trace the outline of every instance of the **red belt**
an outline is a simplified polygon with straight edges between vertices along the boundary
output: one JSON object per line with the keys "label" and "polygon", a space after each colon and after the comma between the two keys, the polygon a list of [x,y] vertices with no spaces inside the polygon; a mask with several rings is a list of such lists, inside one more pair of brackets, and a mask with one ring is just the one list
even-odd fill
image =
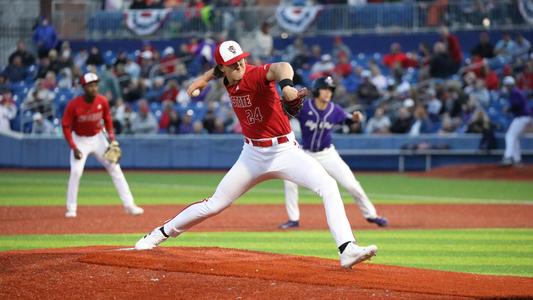
{"label": "red belt", "polygon": [[[244,137],[244,139],[245,143],[250,144],[250,142],[253,146],[262,147],[269,147],[273,146],[273,139],[263,140],[253,140],[246,137]],[[282,144],[288,142],[289,140],[290,139],[286,136],[281,136],[281,137],[274,138],[277,139],[278,144]]]}

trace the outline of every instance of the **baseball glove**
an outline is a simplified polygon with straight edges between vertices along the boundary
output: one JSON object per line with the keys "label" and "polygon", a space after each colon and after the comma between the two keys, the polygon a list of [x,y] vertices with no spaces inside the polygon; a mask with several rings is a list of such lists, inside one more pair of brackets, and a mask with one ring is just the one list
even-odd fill
{"label": "baseball glove", "polygon": [[104,154],[104,158],[111,163],[115,163],[116,164],[120,160],[122,152],[117,141],[112,141],[109,145],[107,149]]}
{"label": "baseball glove", "polygon": [[308,92],[307,88],[303,88],[298,91],[297,98],[292,101],[288,101],[284,99],[283,98],[281,102],[284,112],[290,117],[294,117],[298,114],[301,109],[303,105],[303,102],[308,94]]}

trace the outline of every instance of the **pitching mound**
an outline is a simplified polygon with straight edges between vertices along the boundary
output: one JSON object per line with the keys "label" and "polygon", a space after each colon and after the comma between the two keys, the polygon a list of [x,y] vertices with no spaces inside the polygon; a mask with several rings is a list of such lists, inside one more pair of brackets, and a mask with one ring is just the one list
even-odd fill
{"label": "pitching mound", "polygon": [[211,248],[161,248],[150,251],[119,251],[106,247],[8,252],[0,253],[0,281],[2,285],[0,296],[5,299],[18,297],[46,299],[78,296],[82,298],[149,298],[170,297],[183,299],[200,298],[229,298],[276,299],[281,297],[293,299],[310,299],[402,298],[409,299],[488,298],[529,297],[533,295],[533,278],[502,276],[490,276],[426,270],[364,263],[351,270],[340,269],[337,260],[332,260],[229,249]]}
{"label": "pitching mound", "polygon": [[415,176],[432,176],[442,178],[473,179],[489,179],[504,180],[508,181],[512,180],[523,181],[533,181],[533,165],[525,165],[522,167],[506,167],[495,164],[468,164],[466,165],[454,165],[436,168],[428,172],[422,173],[414,173]]}

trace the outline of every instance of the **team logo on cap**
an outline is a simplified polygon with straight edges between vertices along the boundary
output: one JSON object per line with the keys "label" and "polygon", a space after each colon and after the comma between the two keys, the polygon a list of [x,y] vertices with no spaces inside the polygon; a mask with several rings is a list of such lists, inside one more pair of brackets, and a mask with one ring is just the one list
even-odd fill
{"label": "team logo on cap", "polygon": [[236,50],[234,46],[232,45],[231,44],[228,48],[228,50],[234,54],[236,54],[237,51]]}

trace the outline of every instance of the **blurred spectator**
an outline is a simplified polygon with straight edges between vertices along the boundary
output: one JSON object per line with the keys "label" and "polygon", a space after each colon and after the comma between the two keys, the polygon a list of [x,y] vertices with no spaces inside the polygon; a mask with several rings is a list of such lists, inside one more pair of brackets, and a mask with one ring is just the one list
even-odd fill
{"label": "blurred spectator", "polygon": [[21,40],[17,43],[17,47],[16,50],[12,53],[10,55],[8,59],[8,64],[12,64],[15,57],[17,56],[21,57],[22,61],[22,63],[25,67],[29,67],[35,63],[35,58],[28,50],[27,52],[26,46],[23,40]]}
{"label": "blurred spectator", "polygon": [[414,116],[414,121],[409,130],[409,135],[413,136],[417,136],[421,134],[427,134],[432,132],[433,125],[429,117],[426,109],[424,105],[417,105],[415,109]]}
{"label": "blurred spectator", "polygon": [[49,22],[48,18],[43,18],[35,28],[33,35],[33,40],[37,48],[39,58],[41,58],[48,55],[49,51],[57,46],[58,39],[57,38],[57,34],[53,26]]}
{"label": "blurred spectator", "polygon": [[495,53],[503,64],[509,63],[512,59],[512,57],[516,52],[516,44],[511,38],[510,34],[508,33],[504,33],[501,40],[499,40],[496,44],[494,51]]}
{"label": "blurred spectator", "polygon": [[138,102],[139,110],[135,115],[131,121],[133,134],[157,134],[159,126],[155,117],[150,110],[150,108],[147,101],[143,99]]}
{"label": "blurred spectator", "polygon": [[179,114],[175,111],[173,102],[169,100],[165,100],[163,103],[163,111],[160,118],[159,122],[159,126],[160,132],[171,134],[176,134],[179,132],[180,122]]}
{"label": "blurred spectator", "polygon": [[70,50],[65,50],[63,51],[62,51],[58,61],[58,69],[60,70],[65,68],[69,68],[70,70],[74,65],[72,57],[71,59],[71,54]]}
{"label": "blurred spectator", "polygon": [[61,65],[58,59],[58,53],[56,49],[51,49],[48,55],[50,63],[49,67],[51,71],[52,71],[56,74],[59,73],[60,69],[61,69]]}
{"label": "blurred spectator", "polygon": [[317,62],[312,66],[311,71],[311,79],[315,79],[323,76],[330,75],[334,73],[335,66],[332,60],[332,59],[331,55],[327,54],[323,54],[321,57],[320,61]]}
{"label": "blurred spectator", "polygon": [[347,55],[343,54],[343,53],[339,55],[338,60],[339,58],[338,63],[335,67],[335,73],[339,76],[344,77],[348,77],[352,72],[352,66],[347,56]]}
{"label": "blurred spectator", "polygon": [[494,128],[495,126],[491,123],[489,118],[486,113],[482,110],[478,110],[470,121],[467,127],[466,133],[473,133],[482,135],[480,140],[479,147],[480,150],[491,150],[496,148],[496,140],[494,132]]}
{"label": "blurred spectator", "polygon": [[530,49],[531,51],[531,46],[530,42],[526,39],[524,37],[521,33],[517,33],[516,36],[515,40],[516,48],[515,46],[515,51],[512,56],[516,59],[517,58],[523,61],[524,61],[528,60]]}
{"label": "blurred spectator", "polygon": [[125,51],[120,51],[117,55],[115,59],[114,60],[113,64],[115,67],[120,64],[124,65],[127,63],[128,57],[128,53]]}
{"label": "blurred spectator", "polygon": [[349,47],[343,42],[341,37],[340,36],[336,36],[334,40],[333,51],[332,49],[333,56],[335,60],[339,60],[342,56],[346,57],[348,61],[351,60],[352,54],[352,53]]}
{"label": "blurred spectator", "polygon": [[295,69],[301,68],[306,61],[307,61],[308,51],[304,42],[301,37],[297,37],[292,44],[289,45],[285,50],[284,60],[290,62]]}
{"label": "blurred spectator", "polygon": [[515,78],[508,76],[503,79],[504,91],[508,98],[510,106],[509,110],[513,115],[514,118],[505,135],[505,152],[503,157],[502,164],[507,165],[521,165],[521,160],[520,137],[532,119],[532,111],[527,99],[521,90],[516,87]]}
{"label": "blurred spectator", "polygon": [[365,132],[368,134],[386,134],[390,133],[391,122],[389,118],[385,115],[384,110],[382,107],[378,107],[374,113],[373,117],[371,117],[366,126],[366,128]]}
{"label": "blurred spectator", "polygon": [[111,66],[106,66],[99,74],[99,83],[98,83],[100,94],[105,95],[111,103],[114,103],[117,99],[122,97],[121,91],[118,79],[115,75],[111,70]]}
{"label": "blurred spectator", "polygon": [[33,120],[31,134],[34,135],[48,135],[53,133],[54,128],[52,124],[49,120],[43,118],[42,114],[38,112],[37,112],[33,114],[32,119]]}
{"label": "blurred spectator", "polygon": [[36,79],[45,77],[47,72],[52,70],[50,66],[50,61],[49,57],[42,57],[44,58],[40,58],[39,61],[37,72]]}
{"label": "blurred spectator", "polygon": [[189,110],[183,115],[181,125],[180,123],[179,133],[182,134],[188,134],[193,133],[193,119],[192,117],[194,113],[192,110]]}
{"label": "blurred spectator", "polygon": [[53,105],[53,101],[55,97],[55,93],[45,87],[42,79],[37,80],[33,88],[29,91],[26,99],[22,104],[23,109],[28,110],[35,112],[39,112],[45,116],[49,116],[53,114],[54,109]]}
{"label": "blurred spectator", "polygon": [[123,96],[124,100],[131,103],[136,101],[144,97],[146,90],[144,83],[144,80],[138,80],[132,79],[127,87],[123,89]]}
{"label": "blurred spectator", "polygon": [[16,117],[17,111],[17,107],[14,101],[12,100],[10,91],[4,91],[0,96],[0,132],[11,131],[10,122],[12,120]]}
{"label": "blurred spectator", "polygon": [[370,67],[371,77],[371,81],[372,83],[377,89],[380,93],[381,94],[385,92],[387,88],[388,84],[387,83],[387,78],[383,75],[382,74],[380,68],[375,64],[370,64],[369,69]]}
{"label": "blurred spectator", "polygon": [[447,51],[453,62],[452,68],[452,72],[455,73],[459,70],[463,60],[463,56],[459,40],[456,36],[449,32],[449,29],[446,27],[441,27],[440,31],[441,39],[445,43]]}
{"label": "blurred spectator", "polygon": [[99,66],[103,64],[104,62],[104,60],[101,54],[99,49],[95,46],[92,46],[89,53],[88,57],[86,61],[86,64],[89,65]]}
{"label": "blurred spectator", "polygon": [[446,135],[455,134],[457,130],[455,125],[452,119],[448,114],[444,114],[442,118],[442,121],[440,129],[438,130],[438,134],[441,135]]}
{"label": "blurred spectator", "polygon": [[491,44],[490,39],[488,32],[482,32],[479,36],[479,42],[474,47],[471,51],[471,55],[473,56],[477,56],[483,58],[490,58],[494,57],[494,46]]}
{"label": "blurred spectator", "polygon": [[436,97],[436,93],[434,89],[431,88],[426,91],[425,95],[427,107],[427,111],[429,116],[432,121],[437,121],[439,120],[439,116],[442,108],[442,102]]}
{"label": "blurred spectator", "polygon": [[490,104],[490,94],[488,90],[485,86],[484,80],[480,79],[476,79],[473,85],[465,87],[464,92],[469,98],[487,108]]}
{"label": "blurred spectator", "polygon": [[432,57],[430,61],[430,68],[429,72],[431,77],[436,78],[440,78],[444,79],[449,77],[454,74],[456,70],[454,62],[447,52],[445,44],[441,42],[437,42],[434,46],[434,52]]}
{"label": "blurred spectator", "polygon": [[150,72],[155,64],[156,63],[153,52],[148,50],[146,50],[141,53],[140,70],[141,70],[140,75],[143,78],[149,78],[150,76]]}
{"label": "blurred spectator", "polygon": [[486,87],[490,90],[497,90],[499,87],[499,80],[498,76],[496,72],[492,70],[488,64],[485,64],[482,68],[480,74],[479,73],[479,78],[483,79]]}
{"label": "blurred spectator", "polygon": [[58,87],[63,90],[72,89],[73,85],[73,77],[71,69],[67,68],[65,68],[60,71],[60,75],[59,76],[60,78],[57,84]]}
{"label": "blurred spectator", "polygon": [[209,133],[213,133],[215,129],[216,118],[215,113],[213,108],[209,108],[203,120],[203,128]]}
{"label": "blurred spectator", "polygon": [[204,134],[208,133],[206,129],[204,127],[202,121],[201,121],[198,120],[193,122],[193,129],[192,133],[195,134]]}
{"label": "blurred spectator", "polygon": [[176,63],[177,58],[175,54],[175,52],[173,48],[169,46],[165,48],[162,54],[164,54],[163,55],[159,63],[161,64],[160,66],[160,70],[159,70],[162,75],[170,75],[174,73],[175,73],[176,67]]}
{"label": "blurred spectator", "polygon": [[88,53],[86,49],[82,49],[74,56],[73,61],[74,65],[80,69],[81,69],[86,66],[86,62],[88,58]]}
{"label": "blurred spectator", "polygon": [[46,74],[45,78],[41,79],[40,84],[41,82],[41,87],[49,90],[52,91],[56,88],[57,84],[57,81],[55,73],[51,71],[50,71]]}
{"label": "blurred spectator", "polygon": [[533,58],[531,58],[526,64],[522,73],[519,75],[518,86],[525,91],[527,95],[533,96]]}
{"label": "blurred spectator", "polygon": [[260,27],[255,33],[254,37],[254,41],[255,47],[252,48],[252,56],[259,59],[263,62],[267,62],[270,61],[273,50],[273,38],[270,32],[270,24],[267,22],[263,22]]}
{"label": "blurred spectator", "polygon": [[15,56],[12,63],[11,63],[4,69],[2,73],[9,81],[13,83],[17,82],[22,81],[27,78],[29,74],[27,68],[23,66],[22,59],[20,56]]}
{"label": "blurred spectator", "polygon": [[365,70],[361,72],[362,81],[357,90],[357,94],[359,102],[363,104],[370,104],[379,98],[379,93],[375,85],[371,81],[371,71]]}
{"label": "blurred spectator", "polygon": [[383,64],[391,69],[398,67],[406,68],[416,66],[417,64],[416,60],[410,58],[403,52],[399,43],[393,43],[390,47],[390,53],[383,56]]}
{"label": "blurred spectator", "polygon": [[174,102],[174,103],[177,102],[177,98],[179,91],[178,84],[176,80],[169,80],[160,98],[161,101],[166,100],[170,100]]}
{"label": "blurred spectator", "polygon": [[131,125],[131,121],[133,117],[133,113],[130,106],[125,104],[122,98],[118,98],[115,102],[115,105],[111,109],[112,118],[113,122],[113,126],[116,134],[132,134]]}
{"label": "blurred spectator", "polygon": [[398,133],[403,134],[408,133],[414,121],[413,117],[409,111],[406,107],[401,107],[398,111],[397,117],[396,118],[391,127],[391,132],[394,133]]}
{"label": "blurred spectator", "polygon": [[135,79],[139,79],[141,76],[141,67],[133,60],[129,58],[127,58],[126,63],[125,65],[118,65],[117,67],[118,69],[118,66],[122,66],[124,72],[128,74],[129,76],[129,78]]}

